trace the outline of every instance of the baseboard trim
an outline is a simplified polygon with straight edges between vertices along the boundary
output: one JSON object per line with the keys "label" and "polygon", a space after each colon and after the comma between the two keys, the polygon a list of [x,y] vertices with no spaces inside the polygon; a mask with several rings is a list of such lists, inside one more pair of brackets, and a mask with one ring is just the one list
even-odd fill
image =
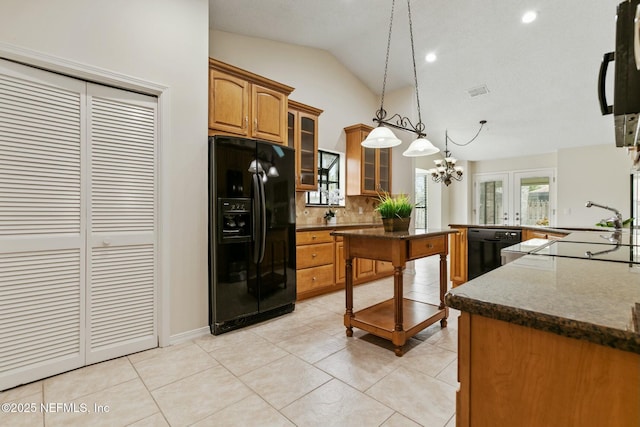
{"label": "baseboard trim", "polygon": [[174,345],[178,344],[205,336],[211,334],[209,326],[204,327],[180,333],[175,335],[171,335],[169,341],[169,345]]}

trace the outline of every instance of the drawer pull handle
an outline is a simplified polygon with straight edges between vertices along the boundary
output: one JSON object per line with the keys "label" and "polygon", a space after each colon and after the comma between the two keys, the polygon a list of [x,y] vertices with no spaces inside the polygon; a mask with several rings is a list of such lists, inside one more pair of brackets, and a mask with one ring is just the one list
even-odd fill
{"label": "drawer pull handle", "polygon": [[318,255],[315,253],[313,253],[312,256],[314,258]]}
{"label": "drawer pull handle", "polygon": [[433,249],[433,244],[429,243],[428,245],[427,243],[427,248],[431,249],[432,247]]}
{"label": "drawer pull handle", "polygon": [[317,236],[316,235],[312,235],[312,240],[315,240]]}
{"label": "drawer pull handle", "polygon": [[315,281],[316,279],[315,275],[312,279],[312,281]]}

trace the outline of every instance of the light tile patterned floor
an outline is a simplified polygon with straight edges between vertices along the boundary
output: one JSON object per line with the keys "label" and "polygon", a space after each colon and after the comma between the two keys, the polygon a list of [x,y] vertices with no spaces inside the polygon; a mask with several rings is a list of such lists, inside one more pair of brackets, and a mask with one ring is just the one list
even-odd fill
{"label": "light tile patterned floor", "polygon": [[[401,359],[395,356],[389,342],[355,329],[353,338],[346,338],[342,320],[345,294],[338,292],[297,303],[294,313],[238,331],[218,336],[208,336],[166,348],[154,349],[79,369],[0,393],[0,403],[15,402],[26,403],[75,404],[76,413],[59,408],[59,412],[12,413],[0,412],[0,426],[244,426],[408,426],[453,427],[455,423],[457,311],[451,310],[447,329],[442,329],[438,323],[424,330],[408,343],[406,353]],[[404,285],[405,295],[432,303],[438,303],[438,259],[434,257],[414,263],[416,274],[405,274]],[[357,309],[393,296],[392,278],[356,287],[354,298]]]}

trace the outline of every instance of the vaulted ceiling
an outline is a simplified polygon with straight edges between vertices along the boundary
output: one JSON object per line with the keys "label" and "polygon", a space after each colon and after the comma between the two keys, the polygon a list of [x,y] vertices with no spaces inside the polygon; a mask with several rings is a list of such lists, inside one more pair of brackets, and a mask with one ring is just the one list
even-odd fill
{"label": "vaulted ceiling", "polygon": [[[411,7],[421,108],[429,139],[443,149],[445,129],[455,142],[465,142],[475,134],[481,119],[489,122],[478,139],[466,147],[449,146],[457,158],[477,160],[553,152],[561,148],[613,143],[613,117],[600,115],[597,96],[597,77],[603,54],[614,49],[616,0],[411,0]],[[392,0],[210,0],[210,28],[223,31],[328,50],[375,93],[381,92]],[[407,6],[406,0],[396,0],[387,83],[387,91],[413,85]],[[539,15],[533,23],[523,24],[520,19],[526,10],[535,10]],[[471,97],[469,91],[485,85],[488,93]],[[435,52],[438,59],[432,63],[425,62],[425,54]],[[611,98],[613,69],[606,83]]]}

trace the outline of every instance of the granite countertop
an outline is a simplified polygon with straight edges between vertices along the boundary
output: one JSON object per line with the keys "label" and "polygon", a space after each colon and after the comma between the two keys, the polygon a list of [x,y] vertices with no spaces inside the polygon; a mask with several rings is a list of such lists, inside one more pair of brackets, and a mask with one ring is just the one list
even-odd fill
{"label": "granite countertop", "polygon": [[417,239],[427,237],[432,237],[456,233],[456,230],[448,229],[443,230],[437,229],[417,230],[387,232],[380,228],[370,228],[366,229],[337,230],[332,233],[332,235],[341,236],[354,236],[368,238],[383,238],[393,240],[391,239],[408,240]]}
{"label": "granite countertop", "polygon": [[[640,331],[632,319],[632,310],[640,300],[640,266],[626,263],[536,255],[525,255],[519,259],[450,290],[444,298],[448,306],[467,312],[509,322],[640,354]],[[567,237],[572,240],[599,240],[601,235],[595,233],[583,234],[579,232]]]}
{"label": "granite countertop", "polygon": [[308,231],[329,230],[352,229],[365,228],[369,228],[382,227],[382,221],[377,223],[342,223],[327,225],[329,224],[320,224],[298,225],[296,227],[296,231]]}
{"label": "granite countertop", "polygon": [[611,229],[600,227],[561,227],[541,226],[523,225],[519,226],[507,225],[488,225],[466,224],[449,224],[449,227],[462,228],[484,228],[493,229],[491,228],[500,229],[513,229],[518,230],[527,229],[541,231],[546,231],[554,233],[564,233],[568,234],[577,231],[613,231]]}

